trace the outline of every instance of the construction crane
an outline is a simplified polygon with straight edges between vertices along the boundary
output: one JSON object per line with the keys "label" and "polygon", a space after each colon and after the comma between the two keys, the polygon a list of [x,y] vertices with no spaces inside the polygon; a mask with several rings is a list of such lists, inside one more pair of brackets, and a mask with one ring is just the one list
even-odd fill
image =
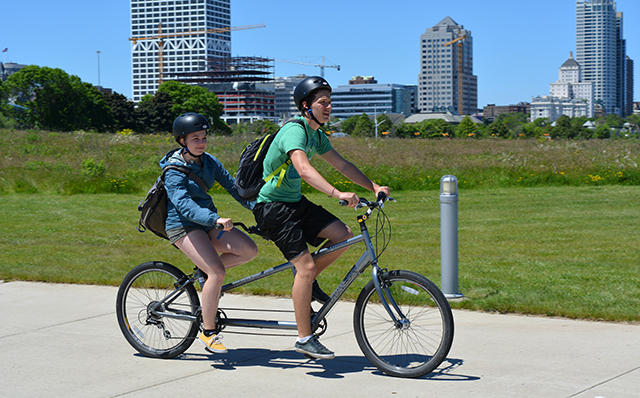
{"label": "construction crane", "polygon": [[298,64],[311,66],[320,67],[321,69],[321,77],[324,77],[324,69],[325,67],[330,68],[335,68],[339,71],[341,66],[337,65],[325,65],[325,58],[323,55],[321,64],[317,64],[304,62],[275,59],[276,62],[280,62]]}
{"label": "construction crane", "polygon": [[193,31],[189,30],[185,32],[162,33],[162,23],[158,23],[158,34],[154,36],[142,37],[133,37],[128,39],[135,45],[138,41],[153,40],[157,40],[158,50],[158,83],[162,85],[164,72],[163,63],[164,65],[163,52],[164,39],[177,37],[190,36],[201,34],[220,33],[242,30],[266,27],[265,24],[250,25],[212,29]]}
{"label": "construction crane", "polygon": [[443,44],[443,46],[448,46],[457,43],[457,50],[458,54],[457,59],[458,99],[458,113],[462,115],[463,105],[463,62],[462,64],[463,56],[463,41],[466,39],[467,35],[462,35],[455,39]]}

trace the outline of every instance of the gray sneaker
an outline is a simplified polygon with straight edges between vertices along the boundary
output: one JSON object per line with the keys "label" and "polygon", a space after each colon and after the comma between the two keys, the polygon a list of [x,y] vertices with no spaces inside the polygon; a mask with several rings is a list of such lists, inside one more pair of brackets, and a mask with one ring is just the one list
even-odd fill
{"label": "gray sneaker", "polygon": [[319,342],[318,338],[314,334],[308,341],[304,343],[296,342],[294,348],[296,352],[302,353],[308,356],[319,359],[332,359],[335,357],[335,353],[326,348],[323,344]]}

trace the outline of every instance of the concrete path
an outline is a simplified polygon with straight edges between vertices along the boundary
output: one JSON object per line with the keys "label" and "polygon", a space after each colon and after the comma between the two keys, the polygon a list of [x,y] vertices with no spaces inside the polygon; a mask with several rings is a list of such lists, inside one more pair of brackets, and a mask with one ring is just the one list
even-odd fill
{"label": "concrete path", "polygon": [[[124,340],[117,324],[115,313],[116,287],[15,282],[0,283],[0,397],[174,397],[193,396],[260,397],[541,397],[620,398],[640,396],[640,325],[620,324],[454,311],[456,331],[452,348],[447,359],[437,371],[420,379],[403,379],[386,376],[373,367],[360,352],[353,334],[352,320],[353,302],[342,302],[328,315],[328,330],[322,338],[324,344],[336,352],[336,360],[310,361],[292,350],[295,337],[224,333],[224,342],[230,352],[222,355],[208,354],[197,341],[183,356],[170,360],[149,359],[140,355]],[[223,307],[292,309],[291,300],[227,294],[221,301]]]}

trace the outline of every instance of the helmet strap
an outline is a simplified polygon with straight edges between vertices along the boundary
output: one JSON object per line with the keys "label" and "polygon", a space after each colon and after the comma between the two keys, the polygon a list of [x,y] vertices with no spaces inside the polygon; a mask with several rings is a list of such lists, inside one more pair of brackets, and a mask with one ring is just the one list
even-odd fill
{"label": "helmet strap", "polygon": [[320,123],[315,116],[311,110],[312,109],[306,108],[305,107],[306,111],[306,116],[308,116],[321,127],[325,124],[324,123]]}
{"label": "helmet strap", "polygon": [[200,157],[204,154],[196,155],[194,154],[189,151],[187,147],[181,144],[183,147],[183,148],[182,152],[185,153],[189,154],[191,157],[198,158],[202,158]]}

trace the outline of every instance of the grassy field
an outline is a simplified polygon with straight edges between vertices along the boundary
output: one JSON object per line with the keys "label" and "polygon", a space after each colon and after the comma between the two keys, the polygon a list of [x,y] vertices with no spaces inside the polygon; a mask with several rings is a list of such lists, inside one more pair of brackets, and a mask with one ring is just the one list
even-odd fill
{"label": "grassy field", "polygon": [[[640,187],[616,185],[587,185],[579,186],[461,189],[459,208],[459,288],[468,300],[451,304],[455,307],[477,310],[534,314],[615,321],[640,322],[640,249],[637,243],[637,228],[640,217]],[[138,263],[151,260],[164,260],[188,271],[192,268],[182,253],[150,233],[136,232],[138,214],[136,207],[142,194],[105,194],[75,195],[6,193],[0,196],[0,279],[118,285],[126,273]],[[381,259],[381,265],[390,269],[408,269],[422,273],[440,285],[440,221],[438,192],[434,190],[406,190],[392,193],[399,203],[389,203],[385,209],[391,220],[392,230],[391,244]],[[232,270],[227,274],[230,281],[283,262],[273,243],[256,238],[260,251],[259,257],[251,263]],[[249,285],[242,292],[285,296],[290,294],[291,274],[287,272]],[[328,291],[334,288],[359,253],[354,247],[321,276],[321,283]],[[224,194],[214,194],[214,200],[224,215],[251,224],[254,217]],[[327,207],[356,230],[355,211],[338,206],[324,195],[310,194],[310,199]],[[348,292],[348,298],[354,299],[369,277],[366,272]]]}
{"label": "grassy field", "polygon": [[[331,140],[334,147],[347,159],[355,164],[378,182],[388,185],[395,191],[437,190],[441,176],[452,173],[458,177],[461,188],[466,190],[505,187],[567,186],[640,185],[640,142],[636,139],[569,141],[507,140],[502,139],[462,140],[430,139],[389,139],[340,138]],[[176,145],[169,135],[119,135],[82,132],[60,133],[0,130],[0,193],[52,193],[67,194],[90,193],[144,193],[159,174],[158,160]],[[208,151],[218,158],[234,174],[242,150],[254,136],[213,137],[209,139]],[[351,190],[351,184],[324,162],[314,157],[313,163],[326,178],[338,187]]]}

